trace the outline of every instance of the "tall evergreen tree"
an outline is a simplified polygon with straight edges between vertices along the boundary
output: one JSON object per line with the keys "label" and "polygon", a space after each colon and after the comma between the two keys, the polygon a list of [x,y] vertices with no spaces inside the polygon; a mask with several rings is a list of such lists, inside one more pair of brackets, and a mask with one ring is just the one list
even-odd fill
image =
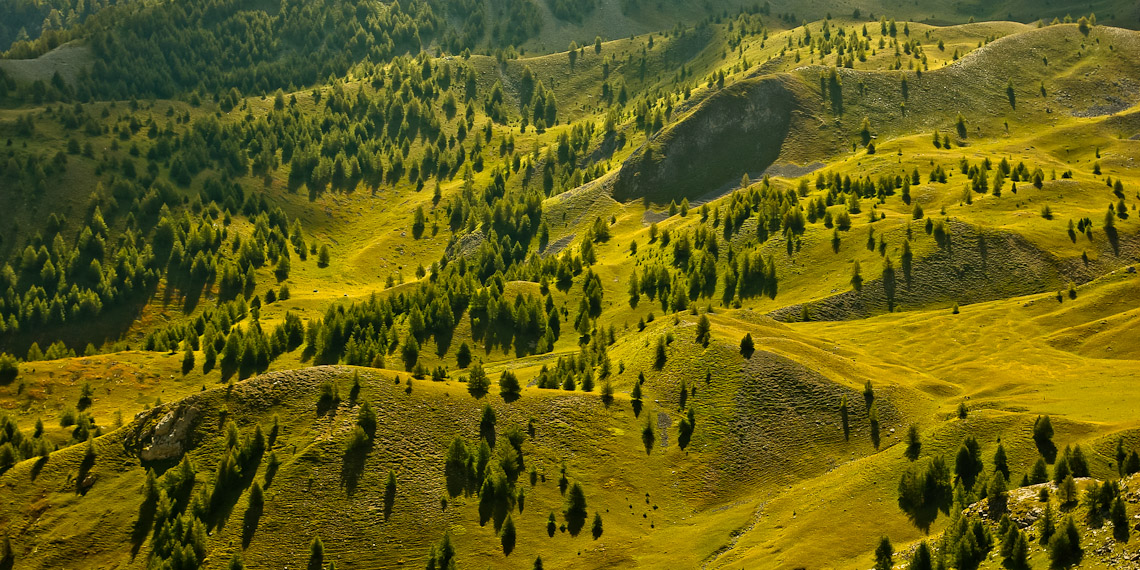
{"label": "tall evergreen tree", "polygon": [[875,561],[874,570],[891,570],[893,566],[893,560],[894,550],[892,544],[887,536],[882,536],[875,552]]}

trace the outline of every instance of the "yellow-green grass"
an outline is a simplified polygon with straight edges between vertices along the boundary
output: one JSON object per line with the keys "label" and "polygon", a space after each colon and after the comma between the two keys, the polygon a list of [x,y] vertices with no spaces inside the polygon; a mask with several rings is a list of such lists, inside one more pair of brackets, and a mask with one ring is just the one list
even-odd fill
{"label": "yellow-green grass", "polygon": [[[1138,283],[1136,275],[1120,272],[1079,288],[1076,300],[1058,301],[1055,294],[1041,294],[965,306],[957,316],[949,310],[892,314],[859,321],[795,324],[795,328],[833,339],[839,344],[872,345],[893,360],[927,372],[962,387],[975,406],[1065,416],[1078,420],[1130,428],[1137,427],[1133,399],[1134,383],[1129,380],[1139,372],[1135,360],[1098,358],[1078,353],[1085,339],[1074,331],[1109,318],[1128,319],[1135,311],[1128,299],[1135,298]],[[1102,337],[1106,349],[1117,343]],[[1133,343],[1119,339],[1126,351]]]}

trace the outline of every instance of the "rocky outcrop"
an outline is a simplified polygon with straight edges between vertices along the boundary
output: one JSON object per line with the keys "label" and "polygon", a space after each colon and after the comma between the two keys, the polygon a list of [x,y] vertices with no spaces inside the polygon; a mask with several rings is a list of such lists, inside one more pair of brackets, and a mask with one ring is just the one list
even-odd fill
{"label": "rocky outcrop", "polygon": [[776,161],[790,128],[794,112],[800,107],[791,80],[785,76],[767,76],[743,81],[728,86],[701,103],[686,116],[667,127],[631,155],[621,167],[614,185],[614,198],[620,200],[643,198],[659,203],[702,196],[719,187],[738,180],[744,172],[761,172]]}
{"label": "rocky outcrop", "polygon": [[145,461],[159,461],[171,459],[178,457],[186,450],[188,438],[194,423],[201,414],[196,406],[185,406],[167,412],[142,439],[143,445],[140,454],[140,458]]}

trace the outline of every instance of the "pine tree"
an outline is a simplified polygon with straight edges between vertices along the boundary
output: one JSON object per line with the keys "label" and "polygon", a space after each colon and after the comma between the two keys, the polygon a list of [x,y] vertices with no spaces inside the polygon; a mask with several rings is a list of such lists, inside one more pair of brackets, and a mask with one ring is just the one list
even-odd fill
{"label": "pine tree", "polygon": [[467,388],[470,394],[476,398],[481,398],[486,394],[490,386],[490,380],[484,370],[481,362],[475,362],[470,368],[467,384]]}
{"label": "pine tree", "polygon": [[371,405],[367,401],[363,401],[359,409],[357,420],[357,425],[361,427],[370,439],[374,438],[377,426],[377,416]]}
{"label": "pine tree", "polygon": [[1064,479],[1058,487],[1057,491],[1057,495],[1063,506],[1075,503],[1078,497],[1078,492],[1075,480],[1070,472]]}
{"label": "pine tree", "polygon": [[1111,521],[1113,525],[1114,538],[1119,542],[1128,542],[1130,533],[1129,524],[1125,502],[1121,496],[1117,495],[1116,499],[1113,502],[1110,515]]}
{"label": "pine tree", "polygon": [[1006,512],[1008,503],[1007,482],[1001,471],[996,469],[987,490],[987,498],[991,518],[998,518]]}
{"label": "pine tree", "polygon": [[907,444],[905,452],[905,456],[911,461],[915,461],[919,456],[921,449],[921,442],[917,427],[915,424],[911,424],[908,430],[907,437]]}
{"label": "pine tree", "polygon": [[659,370],[663,368],[667,360],[666,345],[665,340],[663,336],[659,336],[657,342],[655,350],[655,359],[654,364],[655,368]]}
{"label": "pine tree", "polygon": [[1038,416],[1034,425],[1034,438],[1040,447],[1045,443],[1051,443],[1054,434],[1049,415],[1044,416]]}
{"label": "pine tree", "polygon": [[754,343],[752,337],[750,333],[746,333],[746,335],[742,339],[740,343],[740,353],[746,358],[750,358],[754,351]]}
{"label": "pine tree", "polygon": [[395,474],[393,470],[389,469],[385,486],[384,500],[385,512],[385,519],[389,517],[396,498],[397,486],[397,482]]}
{"label": "pine tree", "polygon": [[635,382],[630,394],[631,404],[635,414],[635,417],[639,415],[642,405],[642,397],[641,380]]}
{"label": "pine tree", "polygon": [[871,431],[871,436],[872,442],[875,448],[878,449],[880,444],[880,431],[879,418],[876,405],[873,402],[869,410],[869,416]]}
{"label": "pine tree", "polygon": [[500,394],[503,399],[508,402],[512,402],[518,399],[521,393],[521,386],[515,374],[510,371],[504,371],[500,378]]}
{"label": "pine tree", "polygon": [[696,326],[696,341],[704,347],[707,347],[710,341],[711,337],[710,331],[711,327],[707,314],[702,314]]}
{"label": "pine tree", "polygon": [[321,246],[318,256],[318,266],[322,268],[329,266],[331,256],[330,251],[327,244]]}
{"label": "pine tree", "polygon": [[893,556],[894,552],[893,547],[888,537],[882,536],[880,540],[879,544],[875,551],[875,561],[874,570],[891,570],[893,566]]}
{"label": "pine tree", "polygon": [[1047,482],[1048,480],[1047,466],[1044,458],[1039,457],[1032,468],[1029,480],[1030,484],[1038,484]]}
{"label": "pine tree", "polygon": [[484,404],[482,409],[479,430],[479,434],[483,439],[487,440],[488,444],[493,444],[495,437],[495,431],[497,420],[496,414],[493,408],[488,404]]}
{"label": "pine tree", "polygon": [[1045,509],[1041,519],[1039,533],[1041,545],[1047,545],[1055,533],[1056,529],[1052,507],[1050,503],[1046,503]]}
{"label": "pine tree", "polygon": [[651,414],[647,419],[642,431],[642,440],[647,454],[651,453],[653,447],[656,441],[656,436]]}
{"label": "pine tree", "polygon": [[923,540],[915,550],[912,556],[910,565],[907,570],[933,570],[931,550],[927,543]]}
{"label": "pine tree", "polygon": [[465,340],[459,347],[456,354],[457,364],[460,368],[466,368],[470,365],[472,358],[472,354],[469,346]]}
{"label": "pine tree", "polygon": [[182,363],[182,374],[185,375],[195,368],[195,354],[188,343],[185,348]]}
{"label": "pine tree", "polygon": [[1070,515],[1049,541],[1049,551],[1050,559],[1054,567],[1062,568],[1077,564],[1081,559],[1083,552],[1080,544],[1081,536],[1072,517]]}
{"label": "pine tree", "polygon": [[593,522],[592,529],[592,537],[596,540],[602,536],[603,532],[603,523],[600,512],[596,512]]}
{"label": "pine tree", "polygon": [[994,471],[1000,471],[1008,482],[1010,473],[1007,461],[1006,453],[1003,445],[999,443],[993,457]]}
{"label": "pine tree", "polygon": [[584,525],[587,515],[587,504],[585,495],[579,483],[575,482],[570,487],[567,495],[566,504],[564,511],[567,527],[572,536],[576,536]]}
{"label": "pine tree", "polygon": [[310,544],[310,556],[308,564],[309,570],[320,570],[323,568],[324,554],[324,549],[322,541],[319,537],[314,537]]}
{"label": "pine tree", "polygon": [[516,538],[516,531],[512,516],[508,514],[503,524],[500,534],[500,538],[502,549],[505,555],[510,555],[515,546]]}

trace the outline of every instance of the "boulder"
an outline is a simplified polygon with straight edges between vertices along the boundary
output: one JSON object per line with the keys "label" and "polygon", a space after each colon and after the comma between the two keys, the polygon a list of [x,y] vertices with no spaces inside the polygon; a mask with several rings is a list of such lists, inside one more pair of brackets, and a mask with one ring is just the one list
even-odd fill
{"label": "boulder", "polygon": [[178,457],[185,451],[187,440],[194,422],[200,415],[198,408],[193,406],[188,406],[167,412],[155,425],[148,435],[143,436],[144,443],[139,457],[145,461],[160,461]]}

